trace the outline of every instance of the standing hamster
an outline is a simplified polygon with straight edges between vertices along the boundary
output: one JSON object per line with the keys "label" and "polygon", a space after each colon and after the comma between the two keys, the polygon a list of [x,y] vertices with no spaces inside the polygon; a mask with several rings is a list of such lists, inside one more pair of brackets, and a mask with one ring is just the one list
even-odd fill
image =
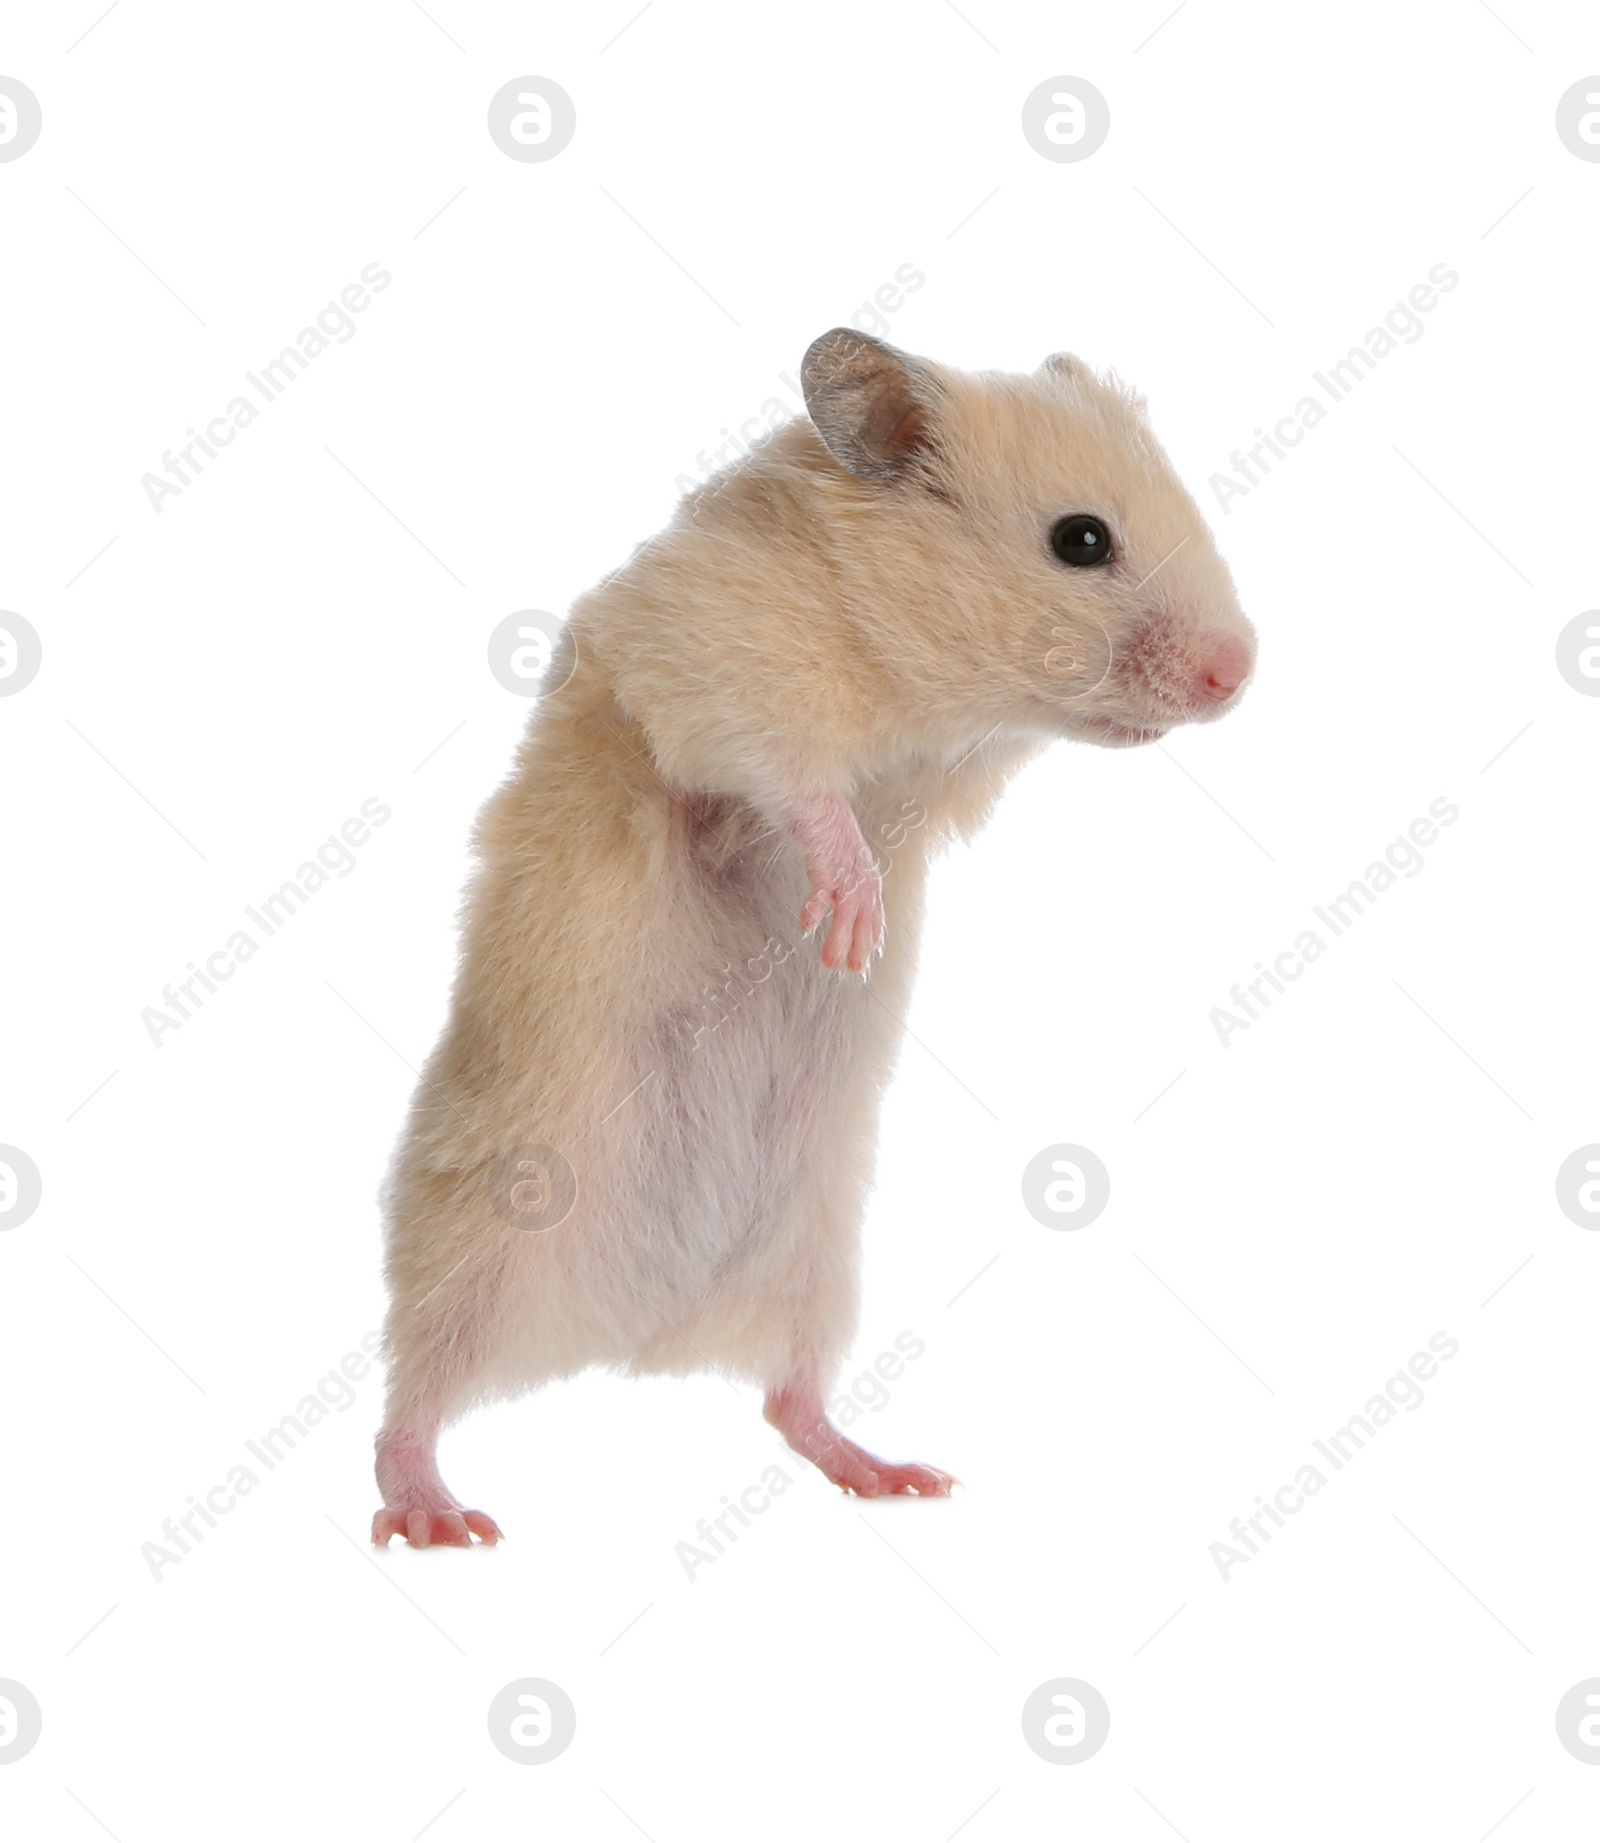
{"label": "standing hamster", "polygon": [[964,374],[839,328],[810,346],[801,375],[808,412],[685,499],[669,526],[574,607],[511,775],[482,812],[449,1023],[423,1074],[386,1188],[389,1397],[377,1448],[376,1543],[493,1543],[497,1525],[450,1494],[435,1462],[440,1430],[471,1407],[598,1364],[637,1374],[715,1369],[763,1390],[766,1419],[847,1492],[945,1495],[954,1481],[931,1466],[883,1462],[832,1428],[823,1406],[857,1324],[860,1227],[879,1113],[910,993],[928,861],[936,847],[977,830],[1016,767],[1054,738],[1130,747],[1232,709],[1254,666],[1254,634],[1201,515],[1148,428],[1141,399],[1062,353],[1030,375]]}

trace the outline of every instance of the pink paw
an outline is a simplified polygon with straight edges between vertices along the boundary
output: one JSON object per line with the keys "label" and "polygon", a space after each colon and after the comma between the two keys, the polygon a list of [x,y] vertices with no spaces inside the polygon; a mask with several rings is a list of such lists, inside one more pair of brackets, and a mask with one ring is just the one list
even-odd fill
{"label": "pink paw", "polygon": [[409,1510],[385,1507],[375,1514],[372,1529],[372,1540],[375,1546],[386,1547],[393,1536],[399,1535],[415,1548],[437,1546],[471,1547],[475,1535],[484,1546],[494,1546],[502,1537],[493,1519],[480,1511],[451,1507],[433,1510],[418,1508]]}
{"label": "pink paw", "polygon": [[788,824],[803,848],[811,889],[798,920],[803,933],[809,935],[831,911],[832,919],[820,953],[825,967],[865,974],[874,954],[881,951],[884,935],[883,885],[876,861],[846,800],[836,792],[814,796],[797,804]]}
{"label": "pink paw", "polygon": [[833,970],[866,973],[874,955],[882,950],[884,935],[884,914],[881,876],[875,866],[861,867],[852,863],[832,873],[813,871],[814,887],[800,915],[801,932],[809,935],[831,911],[832,919],[820,951],[823,964]]}
{"label": "pink paw", "polygon": [[764,1405],[764,1417],[781,1432],[792,1449],[811,1461],[832,1482],[848,1492],[864,1497],[911,1494],[920,1497],[948,1497],[959,1480],[937,1468],[915,1464],[898,1464],[882,1460],[843,1435],[826,1419],[818,1391],[808,1388],[771,1390]]}
{"label": "pink paw", "polygon": [[830,1480],[847,1491],[863,1497],[890,1495],[912,1495],[920,1497],[948,1497],[959,1480],[939,1469],[919,1464],[896,1464],[881,1460],[851,1442],[840,1440],[841,1449],[818,1460],[819,1467]]}

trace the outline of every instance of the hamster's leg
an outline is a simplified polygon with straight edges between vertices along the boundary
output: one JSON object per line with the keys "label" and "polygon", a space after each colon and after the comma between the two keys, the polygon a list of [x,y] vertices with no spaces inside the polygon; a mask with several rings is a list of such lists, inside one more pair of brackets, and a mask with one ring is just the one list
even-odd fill
{"label": "hamster's leg", "polygon": [[880,1459],[841,1434],[826,1418],[821,1387],[813,1380],[799,1379],[769,1391],[764,1404],[764,1417],[781,1432],[792,1450],[813,1462],[831,1482],[862,1497],[886,1495],[948,1496],[958,1480],[937,1468],[916,1464],[897,1464]]}
{"label": "hamster's leg", "polygon": [[432,1545],[471,1546],[473,1535],[489,1546],[499,1541],[502,1534],[493,1519],[481,1511],[466,1508],[446,1487],[437,1467],[436,1450],[441,1424],[440,1419],[413,1412],[387,1424],[378,1436],[376,1473],[384,1505],[373,1517],[372,1542],[386,1548],[392,1536],[401,1535],[416,1549]]}
{"label": "hamster's leg", "polygon": [[866,973],[874,955],[882,950],[884,927],[882,880],[877,865],[848,802],[838,794],[813,795],[800,802],[789,815],[789,828],[803,848],[812,890],[798,920],[807,935],[831,912],[832,919],[820,953],[823,964],[833,970]]}
{"label": "hamster's leg", "polygon": [[[836,1190],[834,1195],[816,1194],[800,1208],[813,1231],[800,1239],[817,1257],[797,1287],[800,1333],[764,1402],[764,1415],[797,1453],[813,1462],[834,1484],[862,1496],[891,1495],[948,1496],[957,1479],[935,1467],[885,1462],[841,1434],[826,1418],[824,1384],[854,1316],[853,1279],[858,1259],[853,1245],[860,1200]],[[884,939],[883,885],[878,866],[849,804],[837,795],[812,796],[793,809],[788,825],[804,849],[812,889],[799,920],[808,933],[831,908],[833,919],[820,956],[824,967],[864,973]],[[854,1103],[847,1095],[832,1128],[837,1155],[844,1135],[858,1135],[873,1101],[853,1083]],[[855,1160],[844,1160],[839,1170],[848,1170]]]}
{"label": "hamster's leg", "polygon": [[[492,1517],[464,1506],[447,1488],[438,1470],[436,1451],[440,1431],[479,1395],[485,1354],[496,1336],[507,1289],[506,1247],[489,1232],[477,1240],[450,1173],[408,1169],[395,1204],[389,1264],[391,1303],[385,1329],[388,1364],[387,1410],[376,1443],[376,1474],[384,1505],[373,1518],[372,1541],[382,1547],[398,1534],[415,1546],[471,1546],[473,1536],[490,1545],[502,1535]],[[431,1228],[441,1221],[454,1224],[457,1237],[439,1237]]]}

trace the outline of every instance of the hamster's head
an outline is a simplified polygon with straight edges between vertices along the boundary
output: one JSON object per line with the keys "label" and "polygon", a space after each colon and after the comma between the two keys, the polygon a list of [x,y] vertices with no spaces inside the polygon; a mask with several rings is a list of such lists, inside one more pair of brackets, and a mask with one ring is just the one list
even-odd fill
{"label": "hamster's head", "polygon": [[1213,721],[1235,707],[1255,666],[1256,637],[1201,513],[1151,432],[1142,399],[1068,354],[1052,355],[1033,375],[964,374],[909,355],[852,329],[834,329],[807,351],[801,375],[811,419],[834,461],[853,478],[850,549],[858,559],[874,558],[878,600],[890,594],[904,611],[916,676],[932,696],[960,693],[986,721],[1115,747],[1155,741],[1180,723]]}

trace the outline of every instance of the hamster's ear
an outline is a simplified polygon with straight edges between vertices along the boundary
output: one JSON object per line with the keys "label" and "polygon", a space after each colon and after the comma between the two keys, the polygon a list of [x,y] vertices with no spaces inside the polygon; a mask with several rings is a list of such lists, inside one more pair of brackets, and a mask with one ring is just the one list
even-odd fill
{"label": "hamster's ear", "polygon": [[1077,380],[1092,377],[1092,370],[1085,362],[1074,354],[1064,351],[1049,355],[1042,363],[1040,370],[1048,375]]}
{"label": "hamster's ear", "polygon": [[806,407],[827,448],[842,465],[862,478],[885,482],[901,479],[932,446],[934,410],[939,390],[931,369],[919,360],[855,329],[840,327],[821,335],[807,350],[800,369]]}

